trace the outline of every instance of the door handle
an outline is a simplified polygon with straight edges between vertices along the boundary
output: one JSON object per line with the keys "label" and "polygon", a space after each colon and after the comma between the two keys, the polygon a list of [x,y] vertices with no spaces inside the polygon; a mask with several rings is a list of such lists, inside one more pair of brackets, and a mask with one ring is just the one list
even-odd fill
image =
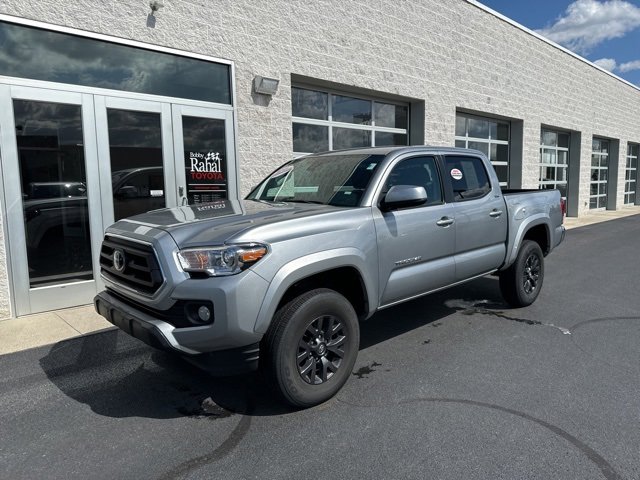
{"label": "door handle", "polygon": [[437,225],[441,227],[447,227],[453,224],[454,223],[454,219],[450,218],[445,216],[436,222]]}
{"label": "door handle", "polygon": [[489,214],[491,217],[496,218],[502,215],[503,211],[501,210],[493,209]]}

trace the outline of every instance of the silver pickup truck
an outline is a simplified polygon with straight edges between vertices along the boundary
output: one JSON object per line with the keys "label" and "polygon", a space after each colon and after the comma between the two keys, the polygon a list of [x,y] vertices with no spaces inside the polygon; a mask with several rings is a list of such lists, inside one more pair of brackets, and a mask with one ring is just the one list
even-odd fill
{"label": "silver pickup truck", "polygon": [[229,374],[260,367],[283,399],[294,406],[311,406],[327,400],[341,388],[352,371],[359,348],[359,321],[370,317],[377,311],[487,274],[497,274],[504,299],[514,307],[528,306],[539,296],[544,276],[544,259],[564,238],[562,199],[556,190],[502,192],[491,164],[483,154],[473,150],[427,147],[355,149],[314,155],[287,162],[259,184],[244,201],[231,200],[155,211],[118,221],[106,231],[99,260],[106,289],[95,297],[96,311],[126,332],[152,346],[175,352],[213,372]]}

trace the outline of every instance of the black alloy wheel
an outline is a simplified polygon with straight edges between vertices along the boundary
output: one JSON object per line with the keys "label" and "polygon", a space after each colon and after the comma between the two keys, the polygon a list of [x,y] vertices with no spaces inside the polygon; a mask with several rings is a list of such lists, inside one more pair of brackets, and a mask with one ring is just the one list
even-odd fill
{"label": "black alloy wheel", "polygon": [[306,328],[302,337],[298,343],[297,364],[298,371],[305,382],[314,385],[323,383],[330,379],[338,370],[342,364],[345,353],[344,348],[347,338],[346,331],[339,319],[332,315],[325,315],[312,320]]}
{"label": "black alloy wheel", "polygon": [[358,355],[359,339],[359,325],[357,315],[351,303],[343,296],[336,291],[324,288],[319,288],[301,294],[280,308],[276,313],[270,326],[261,343],[260,365],[270,387],[287,403],[296,407],[309,407],[322,403],[336,394],[349,378]]}

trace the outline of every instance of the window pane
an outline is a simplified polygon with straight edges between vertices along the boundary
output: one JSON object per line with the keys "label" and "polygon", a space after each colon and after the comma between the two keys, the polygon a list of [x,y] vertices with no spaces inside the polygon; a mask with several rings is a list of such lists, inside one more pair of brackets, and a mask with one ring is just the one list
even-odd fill
{"label": "window pane", "polygon": [[456,124],[455,135],[458,136],[466,136],[466,124],[467,118],[463,116],[457,114],[456,119]]}
{"label": "window pane", "polygon": [[455,143],[455,147],[462,148],[466,148],[466,141],[462,140],[456,140]]}
{"label": "window pane", "polygon": [[509,139],[509,124],[503,123],[498,123],[497,132],[497,139],[499,140],[508,141]]}
{"label": "window pane", "polygon": [[609,142],[607,141],[601,141],[600,143],[601,147],[601,151],[604,153],[609,153]]}
{"label": "window pane", "polygon": [[163,158],[160,113],[130,111],[126,110],[107,109],[110,160],[112,176],[114,219],[117,220],[152,210],[165,207],[165,190],[163,174]]}
{"label": "window pane", "polygon": [[384,132],[375,132],[375,142],[376,146],[383,146],[404,145],[408,144],[406,134],[400,134]]}
{"label": "window pane", "polygon": [[508,162],[509,156],[509,149],[508,145],[504,145],[500,144],[501,145],[497,145],[497,150],[496,161],[503,162]]}
{"label": "window pane", "polygon": [[315,91],[292,87],[292,116],[324,120],[328,120],[328,94],[324,92]]}
{"label": "window pane", "polygon": [[450,175],[453,188],[455,201],[463,201],[481,197],[487,194],[491,189],[489,182],[487,173],[481,160],[476,157],[469,157],[447,156],[445,159],[446,169],[445,167],[446,175]]}
{"label": "window pane", "polygon": [[542,133],[542,145],[549,146],[556,146],[557,142],[557,135],[556,133],[552,131],[544,130]]}
{"label": "window pane", "polygon": [[570,135],[566,133],[558,133],[558,147],[564,148],[568,148],[569,146]]}
{"label": "window pane", "polygon": [[599,140],[595,139],[593,139],[592,142],[592,148],[593,152],[600,152],[601,150],[601,145]]}
{"label": "window pane", "polygon": [[0,72],[5,75],[55,82],[207,101],[231,104],[230,67],[226,65],[87,38],[8,23],[0,22],[0,43],[3,53],[0,57]]}
{"label": "window pane", "polygon": [[371,146],[371,131],[353,129],[333,127],[333,149],[343,149],[350,148]]}
{"label": "window pane", "polygon": [[558,164],[567,165],[568,163],[568,152],[566,151],[558,151],[557,154],[558,160]]}
{"label": "window pane", "polygon": [[504,165],[493,165],[500,183],[508,183],[508,166]]}
{"label": "window pane", "polygon": [[293,123],[293,149],[295,152],[306,153],[315,153],[329,150],[328,135],[328,127],[324,126],[300,124],[298,123]]}
{"label": "window pane", "polygon": [[488,156],[489,152],[489,145],[488,143],[469,141],[468,144],[468,148],[471,149],[478,150],[484,153],[484,154]]}
{"label": "window pane", "polygon": [[556,150],[550,149],[543,149],[542,160],[543,163],[548,164],[556,164],[557,161],[556,156]]}
{"label": "window pane", "polygon": [[489,138],[489,122],[485,120],[478,119],[472,118],[468,118],[468,124],[469,130],[468,135],[469,137],[480,138]]}
{"label": "window pane", "polygon": [[408,107],[404,106],[375,102],[375,122],[376,126],[405,129],[408,127]]}
{"label": "window pane", "polygon": [[332,95],[332,117],[333,121],[367,125],[371,125],[371,101],[337,95]]}
{"label": "window pane", "polygon": [[[29,282],[31,287],[40,287],[53,284],[90,280],[93,276],[86,179],[81,106],[25,100],[13,100],[22,195]],[[18,202],[22,199],[12,199]]]}

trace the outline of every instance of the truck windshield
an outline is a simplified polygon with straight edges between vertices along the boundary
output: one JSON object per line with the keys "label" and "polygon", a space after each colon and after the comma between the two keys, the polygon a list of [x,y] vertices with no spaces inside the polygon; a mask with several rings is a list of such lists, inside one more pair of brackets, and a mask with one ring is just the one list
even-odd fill
{"label": "truck windshield", "polygon": [[293,160],[287,163],[277,170],[264,180],[248,195],[246,199],[271,202],[288,202],[311,203],[339,206],[354,207],[359,205],[364,192],[378,166],[383,159],[385,155],[349,154],[341,154],[330,156],[308,156]]}

